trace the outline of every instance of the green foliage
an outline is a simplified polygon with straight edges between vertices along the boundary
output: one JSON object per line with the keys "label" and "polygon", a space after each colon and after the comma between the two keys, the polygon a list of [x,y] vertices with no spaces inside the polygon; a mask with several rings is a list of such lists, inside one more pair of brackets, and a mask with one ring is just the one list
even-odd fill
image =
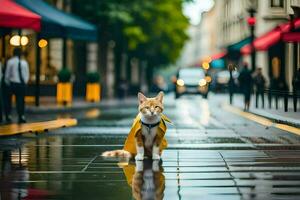
{"label": "green foliage", "polygon": [[100,81],[100,77],[99,73],[95,72],[90,72],[88,73],[87,74],[87,82],[90,83],[98,83]]}
{"label": "green foliage", "polygon": [[71,73],[69,69],[67,68],[63,68],[59,71],[58,76],[59,82],[66,83],[66,82],[70,82],[71,78]]}
{"label": "green foliage", "polygon": [[188,38],[186,31],[189,25],[188,20],[182,13],[182,7],[184,2],[188,2],[193,0],[100,0],[72,0],[73,12],[99,26],[99,33],[100,42],[108,42],[111,40],[115,41],[117,49],[119,53],[124,52],[131,56],[148,62],[149,66],[157,67],[173,63],[178,57],[185,42]]}

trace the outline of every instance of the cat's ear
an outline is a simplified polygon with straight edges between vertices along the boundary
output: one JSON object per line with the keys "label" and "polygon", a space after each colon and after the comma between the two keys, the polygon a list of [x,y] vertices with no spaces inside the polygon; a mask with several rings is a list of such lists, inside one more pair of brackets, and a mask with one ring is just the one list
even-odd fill
{"label": "cat's ear", "polygon": [[155,98],[159,101],[162,102],[163,100],[164,93],[162,91],[160,92],[159,93]]}
{"label": "cat's ear", "polygon": [[147,97],[140,92],[139,91],[138,96],[139,104],[141,104],[147,100]]}

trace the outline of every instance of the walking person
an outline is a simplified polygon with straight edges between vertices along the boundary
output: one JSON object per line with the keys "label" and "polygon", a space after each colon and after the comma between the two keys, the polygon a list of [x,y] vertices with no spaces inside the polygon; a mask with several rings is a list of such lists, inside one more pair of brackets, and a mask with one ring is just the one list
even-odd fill
{"label": "walking person", "polygon": [[2,74],[3,70],[2,64],[0,61],[0,123],[4,122],[3,121],[3,91],[2,84],[3,76],[3,72]]}
{"label": "walking person", "polygon": [[265,85],[266,81],[265,78],[262,73],[262,68],[257,68],[256,75],[254,77],[254,83],[256,90],[256,108],[258,108],[258,102],[259,96],[261,96],[262,102],[262,108],[264,108],[264,93]]}
{"label": "walking person", "polygon": [[27,61],[24,59],[22,59],[22,52],[21,48],[15,48],[13,52],[13,57],[8,60],[7,63],[5,74],[5,81],[7,85],[9,85],[8,97],[9,99],[7,110],[7,119],[9,120],[11,119],[10,114],[11,116],[11,100],[12,100],[11,96],[14,94],[16,98],[16,104],[18,116],[18,122],[21,123],[25,123],[26,121],[24,114],[25,110],[25,100],[24,102],[26,85],[28,83],[29,77],[29,69]]}
{"label": "walking person", "polygon": [[5,118],[6,123],[11,123],[12,120],[9,111],[10,106],[11,108],[11,101],[10,99],[11,97],[9,85],[5,82],[5,76],[7,60],[4,60],[4,63],[2,67],[2,71],[1,86],[1,91],[2,95],[1,102],[2,100],[4,110]]}
{"label": "walking person", "polygon": [[243,68],[238,78],[240,85],[242,91],[244,95],[244,111],[249,111],[250,103],[251,94],[253,81],[250,70],[248,68],[248,64],[246,63],[244,63]]}
{"label": "walking person", "polygon": [[235,85],[233,77],[233,72],[235,69],[234,65],[231,62],[228,66],[228,68],[230,76],[228,84],[229,96],[230,98],[229,99],[231,105],[233,102],[233,97],[234,93]]}
{"label": "walking person", "polygon": [[300,68],[298,68],[298,69],[294,75],[292,83],[293,87],[293,101],[295,113],[297,110],[297,104],[298,96],[300,96]]}

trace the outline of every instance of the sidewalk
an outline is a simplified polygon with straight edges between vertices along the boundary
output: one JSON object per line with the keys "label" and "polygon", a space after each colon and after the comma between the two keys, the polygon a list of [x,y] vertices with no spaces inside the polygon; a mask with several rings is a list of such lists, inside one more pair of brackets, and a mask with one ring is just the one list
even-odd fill
{"label": "sidewalk", "polygon": [[69,127],[77,125],[77,120],[72,118],[67,118],[65,119],[59,119],[55,120],[38,122],[21,124],[17,124],[1,125],[0,128],[0,137],[3,136],[10,136],[25,133],[37,133],[44,132],[49,130],[61,128],[65,127]]}
{"label": "sidewalk", "polygon": [[129,106],[127,105],[137,104],[136,99],[137,98],[128,98],[123,100],[115,99],[110,100],[108,99],[102,100],[99,102],[88,102],[83,98],[74,98],[72,103],[73,104],[64,106],[65,105],[57,105],[55,97],[41,97],[40,102],[40,106],[36,107],[33,102],[29,102],[26,107],[26,113],[32,114],[50,112],[60,112],[73,111],[85,109],[97,108],[112,107],[110,106],[120,105],[121,101],[123,106]]}
{"label": "sidewalk", "polygon": [[[278,123],[286,124],[291,126],[300,127],[300,109],[299,107],[297,112],[294,112],[293,110],[291,101],[289,104],[288,112],[284,112],[283,103],[281,102],[280,101],[278,110],[275,109],[275,105],[274,107],[273,104],[271,109],[269,109],[268,100],[266,96],[265,99],[265,109],[261,108],[261,104],[260,103],[258,108],[255,108],[255,97],[253,94],[251,98],[251,103],[250,107],[249,112],[269,119]],[[243,96],[239,94],[235,94],[233,99],[233,103],[232,106],[235,106],[241,109],[245,108],[244,107]],[[261,101],[258,102],[261,103]]]}

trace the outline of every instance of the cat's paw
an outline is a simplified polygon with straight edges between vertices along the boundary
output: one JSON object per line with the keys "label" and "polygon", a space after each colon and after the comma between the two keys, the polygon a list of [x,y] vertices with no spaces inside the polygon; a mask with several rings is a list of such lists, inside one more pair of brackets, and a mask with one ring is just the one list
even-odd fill
{"label": "cat's paw", "polygon": [[140,172],[143,171],[143,167],[144,169],[143,165],[143,161],[137,160],[136,161],[136,172]]}
{"label": "cat's paw", "polygon": [[135,156],[135,160],[139,160],[140,161],[144,160],[144,155],[140,154],[138,154]]}
{"label": "cat's paw", "polygon": [[153,154],[152,157],[153,160],[160,160],[160,156],[157,154]]}
{"label": "cat's paw", "polygon": [[159,172],[159,160],[154,160],[152,164],[152,168],[153,172]]}

